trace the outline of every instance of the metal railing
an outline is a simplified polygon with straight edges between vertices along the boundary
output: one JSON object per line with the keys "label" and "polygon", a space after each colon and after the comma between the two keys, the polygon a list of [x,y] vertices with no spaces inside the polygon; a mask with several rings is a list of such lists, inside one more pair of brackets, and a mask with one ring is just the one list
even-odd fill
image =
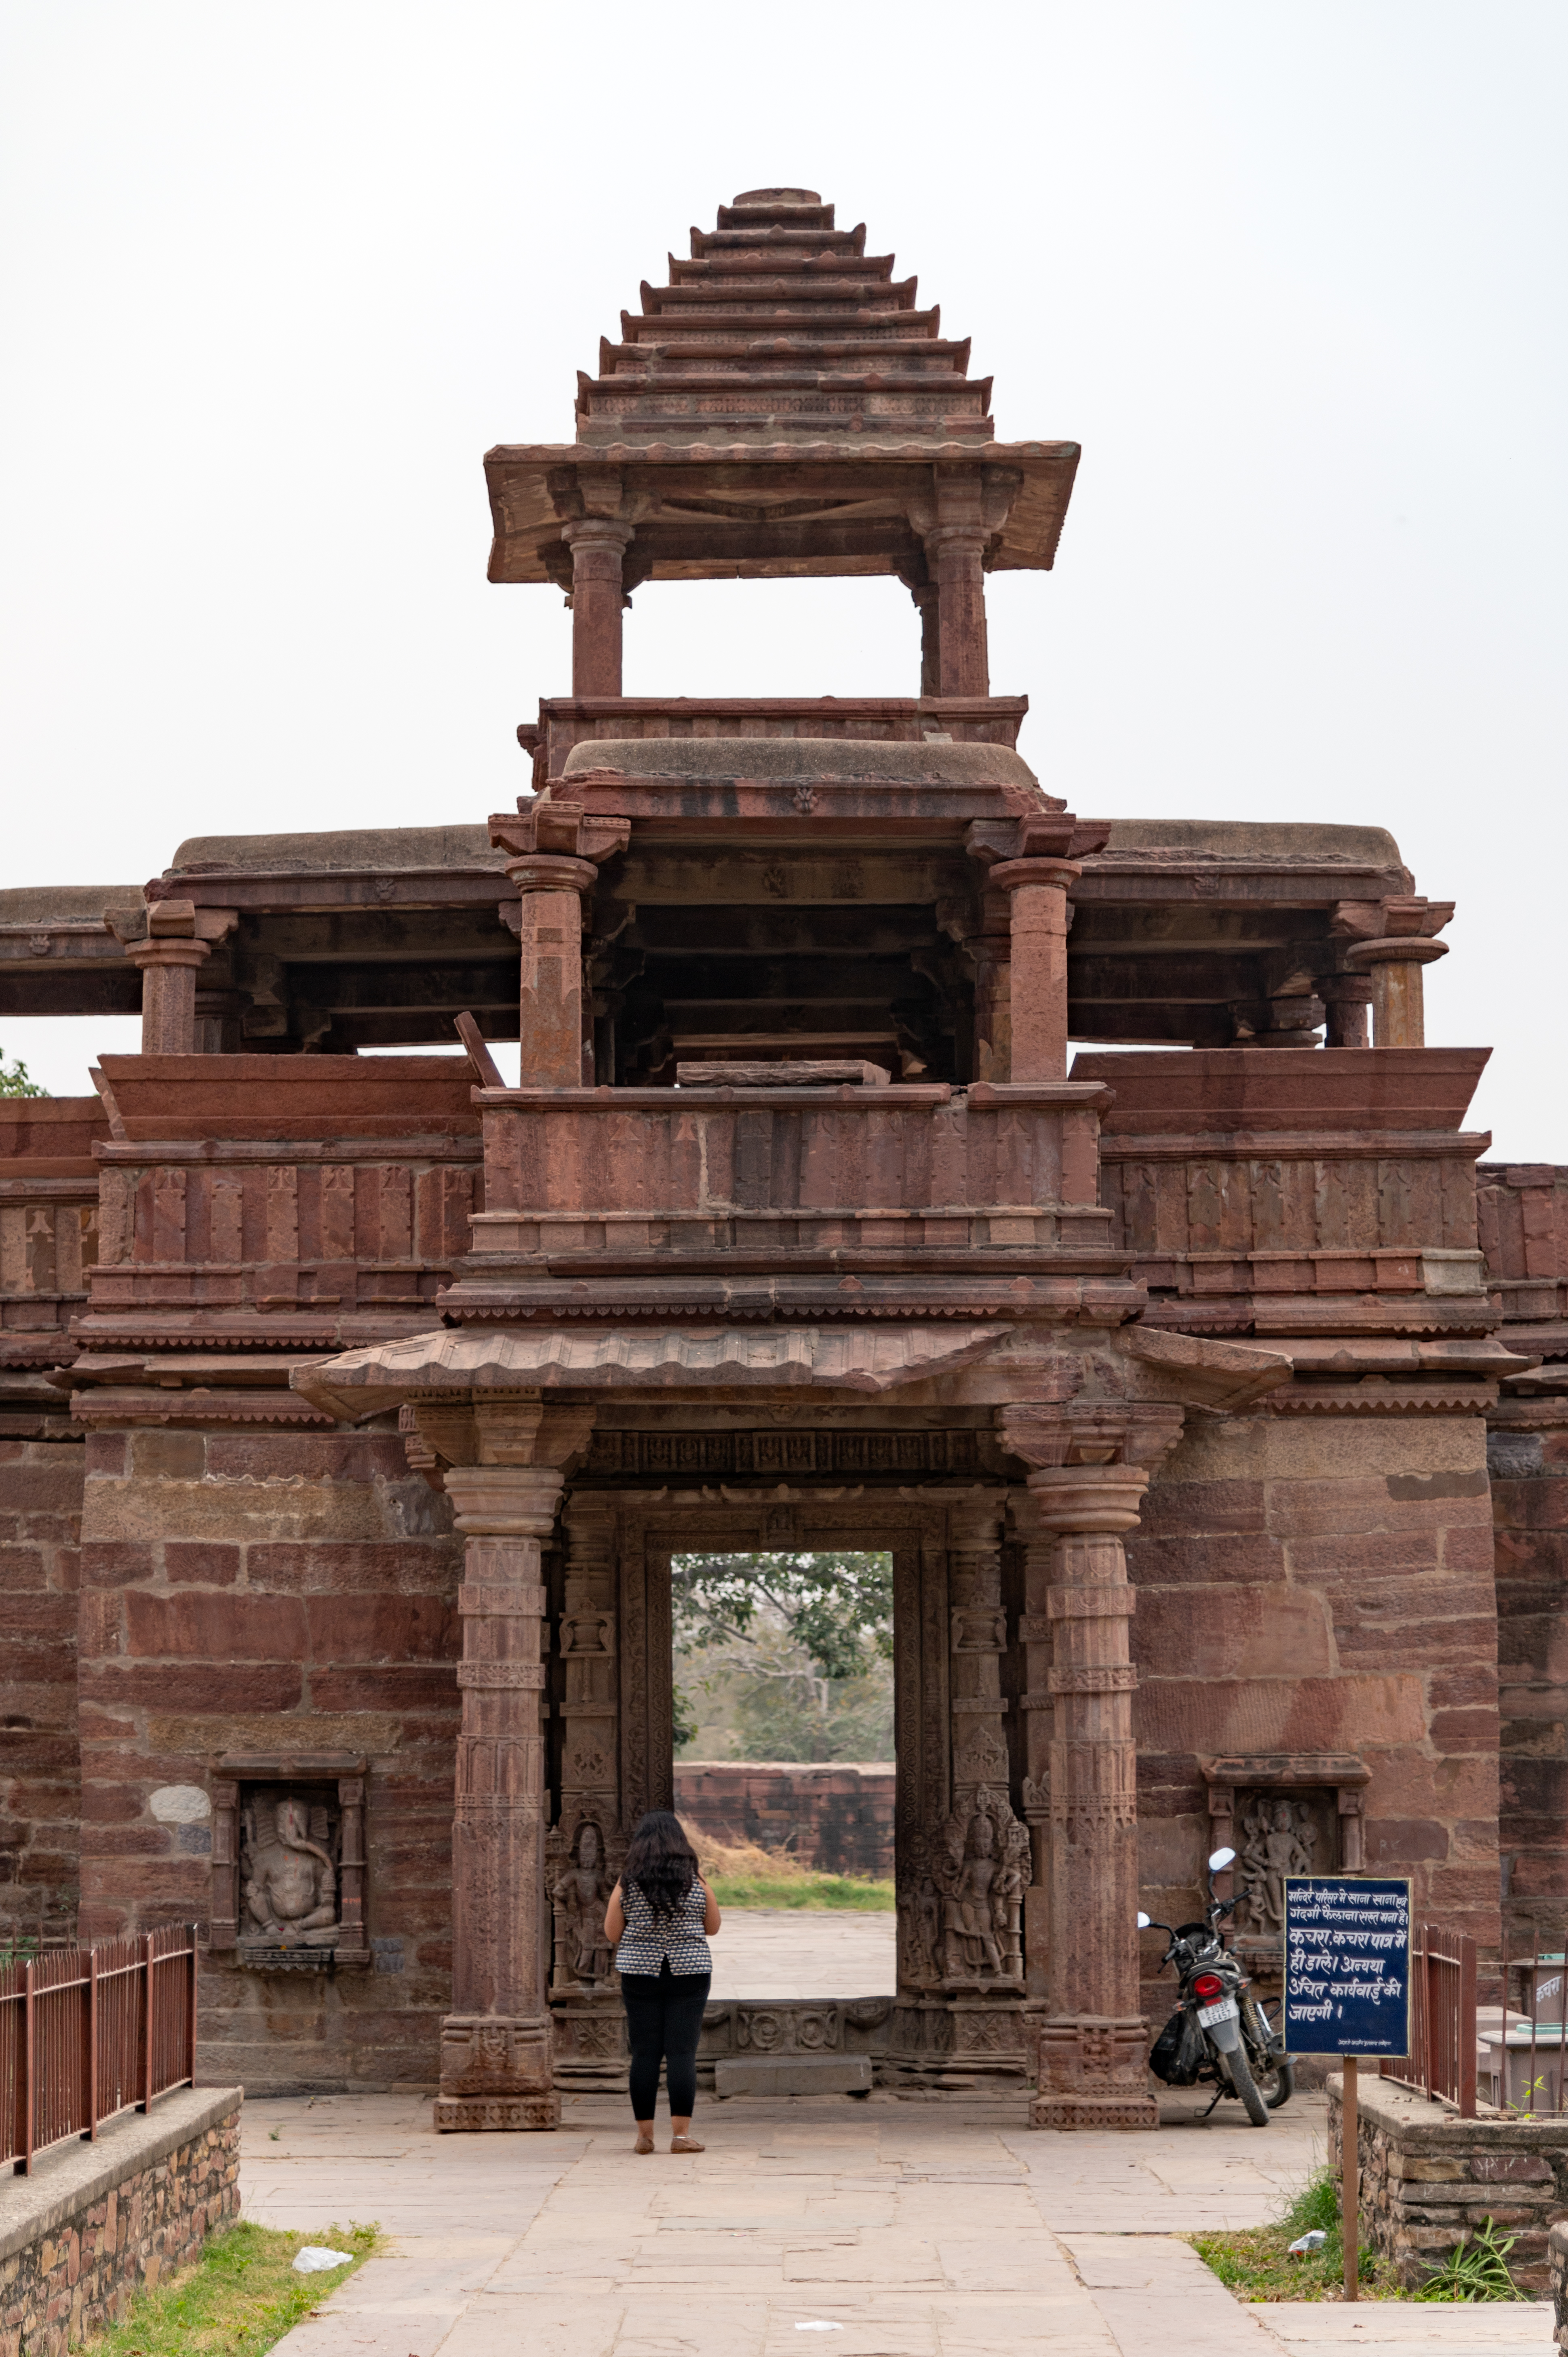
{"label": "metal railing", "polygon": [[0,2165],[11,2161],[16,2173],[32,2174],[36,2154],[73,2136],[95,2140],[100,2125],[134,2105],[147,2111],[157,2095],[194,2081],[198,1970],[196,1925],[188,1924],[41,1954],[0,1969]]}
{"label": "metal railing", "polygon": [[1468,1935],[1445,1933],[1440,1927],[1428,1923],[1412,1926],[1411,1970],[1411,2051],[1406,2057],[1383,2060],[1380,2073],[1452,2104],[1465,2119],[1476,2117],[1477,2093],[1477,2001],[1476,1943]]}
{"label": "metal railing", "polygon": [[1563,2003],[1568,1975],[1562,1935],[1534,1926],[1526,1953],[1515,1953],[1512,1941],[1505,1950],[1501,1976],[1501,2002],[1478,2008],[1477,2031],[1484,2091],[1492,2104],[1517,2115],[1547,2116],[1568,2114],[1568,2007]]}

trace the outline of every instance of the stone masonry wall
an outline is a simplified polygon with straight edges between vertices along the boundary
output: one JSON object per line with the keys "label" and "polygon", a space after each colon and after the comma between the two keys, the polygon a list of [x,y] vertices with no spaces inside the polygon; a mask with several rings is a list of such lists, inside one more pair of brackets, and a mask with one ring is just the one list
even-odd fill
{"label": "stone masonry wall", "polygon": [[676,1760],[674,1771],[676,1810],[699,1828],[724,1840],[788,1849],[800,1864],[829,1873],[888,1878],[894,1873],[895,1763],[700,1762]]}
{"label": "stone masonry wall", "polygon": [[0,2195],[0,2357],[57,2357],[124,2316],[138,2287],[150,2287],[195,2259],[205,2237],[239,2213],[239,2089],[220,2093],[183,2091],[156,2105],[149,2118],[132,2114],[108,2129],[96,2146],[71,2145],[41,2157],[37,2177],[13,2182]]}
{"label": "stone masonry wall", "polygon": [[[1153,1486],[1128,1554],[1138,1598],[1132,1644],[1141,1680],[1135,1704],[1144,1905],[1173,1921],[1194,1911],[1208,1833],[1202,1754],[1359,1753],[1371,1771],[1365,1795],[1365,1871],[1411,1875],[1416,1909],[1491,1944],[1498,1938],[1497,1632],[1484,1426],[1479,1415],[1309,1416],[1265,1414],[1232,1421],[1194,1418]],[[1168,2012],[1168,1980],[1145,1994]]]}
{"label": "stone masonry wall", "polygon": [[[1523,2121],[1497,2115],[1464,2121],[1443,2105],[1374,2075],[1372,2065],[1359,2070],[1358,2118],[1362,2241],[1392,2263],[1404,2288],[1417,2289],[1488,2216],[1503,2237],[1516,2237],[1508,2266],[1520,2288],[1540,2298],[1548,2288],[1548,2234],[1554,2222],[1568,2213],[1568,2121]],[[1341,2150],[1342,2079],[1337,2073],[1328,2080],[1330,2166],[1338,2174]]]}
{"label": "stone masonry wall", "polygon": [[1568,1429],[1494,1429],[1490,1441],[1499,1662],[1501,1840],[1505,1900],[1511,1916],[1561,1925],[1568,1902]]}
{"label": "stone masonry wall", "polygon": [[8,1932],[71,1931],[77,1904],[80,1768],[77,1736],[76,1639],[79,1545],[86,1450],[80,1440],[0,1438],[0,1943]]}
{"label": "stone masonry wall", "polygon": [[459,1641],[455,1604],[462,1555],[446,1501],[410,1471],[396,1433],[144,1429],[90,1437],[83,1520],[81,1671],[83,1761],[82,1936],[98,1937],[210,1912],[210,1830],[205,1824],[163,1824],[149,1803],[162,1786],[210,1783],[212,1760],[227,1751],[270,1755],[295,1750],[366,1754],[366,1916],[375,1965],[263,1975],[220,1952],[203,1961],[199,2072],[240,2078],[253,2092],[435,2080],[439,2018],[449,2006],[451,1835]]}

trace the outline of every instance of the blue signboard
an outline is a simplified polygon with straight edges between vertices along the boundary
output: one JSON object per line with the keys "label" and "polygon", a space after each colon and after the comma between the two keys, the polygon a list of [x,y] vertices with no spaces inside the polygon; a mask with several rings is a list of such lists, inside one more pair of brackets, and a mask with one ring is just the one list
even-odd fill
{"label": "blue signboard", "polygon": [[1409,2050],[1411,1941],[1411,1888],[1408,1878],[1352,1876],[1286,1877],[1284,1889],[1283,2039],[1290,2053],[1331,2052],[1365,2056],[1404,2056]]}

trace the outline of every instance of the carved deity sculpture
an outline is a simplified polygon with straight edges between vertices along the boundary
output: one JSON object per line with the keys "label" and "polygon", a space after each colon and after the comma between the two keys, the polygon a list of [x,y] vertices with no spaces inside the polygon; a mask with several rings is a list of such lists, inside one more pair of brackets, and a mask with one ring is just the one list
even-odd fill
{"label": "carved deity sculpture", "polygon": [[588,1987],[608,1980],[611,1969],[612,1948],[604,1932],[604,1922],[612,1880],[604,1865],[602,1841],[597,1825],[586,1821],[579,1829],[575,1842],[553,1889],[557,1931],[557,1955],[567,1977]]}
{"label": "carved deity sculpture", "polygon": [[1272,1934],[1283,1932],[1284,1917],[1284,1880],[1287,1876],[1315,1873],[1314,1853],[1318,1833],[1307,1806],[1281,1797],[1261,1800],[1244,1815],[1238,1879],[1244,1892],[1250,1930]]}
{"label": "carved deity sculpture", "polygon": [[272,1803],[256,1803],[253,1833],[243,1846],[241,1861],[245,1934],[317,1946],[330,1945],[338,1932],[337,1875],[328,1849],[309,1838],[309,1811],[306,1803],[295,1795],[284,1795]]}
{"label": "carved deity sculpture", "polygon": [[1016,1819],[1005,1799],[982,1786],[972,1808],[951,1816],[929,1846],[926,1875],[918,1886],[922,1900],[929,1888],[934,1896],[923,1908],[918,1902],[912,1926],[915,1947],[925,1965],[929,1945],[937,1952],[930,1961],[944,1983],[969,1986],[1016,1981],[1021,1975],[1021,1921],[1024,1892],[1028,1881],[1029,1845],[1027,1828]]}

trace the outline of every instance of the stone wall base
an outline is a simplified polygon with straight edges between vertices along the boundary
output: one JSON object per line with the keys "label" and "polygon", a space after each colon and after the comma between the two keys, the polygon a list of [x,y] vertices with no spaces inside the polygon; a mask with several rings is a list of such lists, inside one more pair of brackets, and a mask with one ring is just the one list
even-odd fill
{"label": "stone wall base", "polygon": [[[1487,2109],[1475,2120],[1462,2120],[1444,2105],[1373,2075],[1373,2066],[1363,2066],[1358,2080],[1361,2241],[1392,2264],[1402,2287],[1415,2290],[1442,2266],[1453,2250],[1489,2215],[1500,2235],[1518,2238],[1508,2264],[1520,2289],[1542,2298],[1548,2289],[1548,2237],[1556,2221],[1568,2216],[1568,2118],[1526,2121]],[[1336,2072],[1328,2081],[1330,2160],[1338,2171],[1343,2077]]]}
{"label": "stone wall base", "polygon": [[125,2315],[136,2288],[153,2286],[194,2260],[207,2234],[239,2214],[239,2123],[243,2090],[231,2087],[217,2091],[181,2089],[158,2100],[150,2115],[126,2113],[102,2129],[96,2144],[72,2140],[38,2156],[33,2177],[0,2179],[0,2357],[57,2357]]}

